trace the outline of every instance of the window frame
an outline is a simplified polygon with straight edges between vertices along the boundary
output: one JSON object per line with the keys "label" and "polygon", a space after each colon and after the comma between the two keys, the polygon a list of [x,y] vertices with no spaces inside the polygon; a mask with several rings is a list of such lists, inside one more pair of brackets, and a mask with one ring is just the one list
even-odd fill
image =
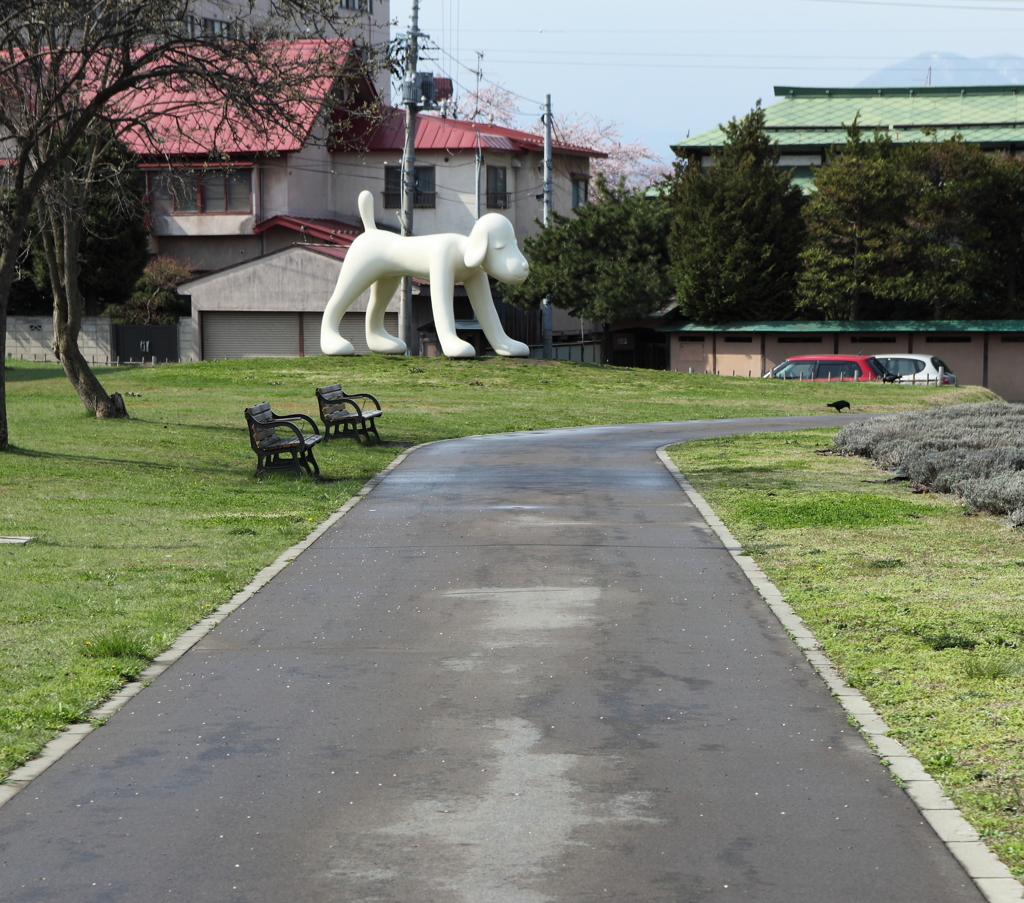
{"label": "window frame", "polygon": [[[414,166],[414,209],[434,209],[436,205],[436,166]],[[403,188],[402,183],[402,166],[385,166],[384,191],[384,209],[401,209]]]}
{"label": "window frame", "polygon": [[488,164],[486,176],[486,208],[491,209],[508,209],[510,202],[510,196],[508,190],[507,167]]}
{"label": "window frame", "polygon": [[573,209],[584,206],[589,200],[589,177],[582,174],[572,174],[571,178],[572,204]]}
{"label": "window frame", "polygon": [[[194,216],[251,215],[253,211],[252,184],[253,169],[249,167],[208,169],[161,169],[147,173],[148,206],[151,214],[160,215],[189,215]],[[232,208],[230,203],[232,195],[229,178],[238,175],[246,176],[245,206]],[[222,178],[223,209],[210,210],[206,195],[217,196],[205,189],[205,183],[218,176]],[[154,199],[158,191],[158,180],[166,180],[165,184],[169,183],[166,193],[171,203],[171,210],[157,211],[154,207]],[[184,197],[186,188],[195,202],[194,208],[181,206],[180,202]],[[176,186],[174,181],[179,179],[180,185]]]}

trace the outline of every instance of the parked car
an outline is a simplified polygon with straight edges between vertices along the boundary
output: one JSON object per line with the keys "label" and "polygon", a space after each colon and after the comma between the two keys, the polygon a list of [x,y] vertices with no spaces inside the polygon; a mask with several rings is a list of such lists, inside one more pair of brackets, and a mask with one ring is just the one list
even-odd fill
{"label": "parked car", "polygon": [[956,385],[956,376],[942,360],[932,355],[916,354],[887,354],[876,357],[889,372],[898,376],[898,381],[902,383],[927,383],[947,385]]}
{"label": "parked car", "polygon": [[784,361],[765,374],[765,377],[800,380],[859,381],[880,380],[891,381],[895,378],[874,356],[821,354],[796,356]]}

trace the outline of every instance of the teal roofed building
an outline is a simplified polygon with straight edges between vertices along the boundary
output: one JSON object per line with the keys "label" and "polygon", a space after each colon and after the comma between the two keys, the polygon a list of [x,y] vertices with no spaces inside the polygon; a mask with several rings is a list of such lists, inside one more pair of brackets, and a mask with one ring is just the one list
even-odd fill
{"label": "teal roofed building", "polygon": [[[775,94],[780,100],[764,108],[766,132],[779,146],[781,166],[792,168],[797,183],[808,183],[812,176],[811,167],[824,163],[831,147],[846,143],[847,129],[856,120],[866,135],[878,129],[897,144],[946,139],[959,135],[966,141],[992,151],[1024,152],[1024,86],[994,86],[984,87],[846,88],[815,88],[775,87]],[[723,143],[724,133],[716,126],[671,146],[678,157],[697,156],[704,166],[709,164]]]}

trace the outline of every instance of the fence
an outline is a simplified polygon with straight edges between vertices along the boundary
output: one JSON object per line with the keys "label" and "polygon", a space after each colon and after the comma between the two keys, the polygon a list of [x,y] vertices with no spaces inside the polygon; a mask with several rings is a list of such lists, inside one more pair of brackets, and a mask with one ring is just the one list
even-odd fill
{"label": "fence", "polygon": [[[601,354],[602,342],[560,342],[552,345],[552,359],[597,364],[601,364]],[[530,358],[543,359],[544,345],[530,345]]]}
{"label": "fence", "polygon": [[[87,317],[83,319],[79,339],[79,349],[89,365],[102,366],[137,365],[179,360],[179,347],[191,334],[191,318],[185,318],[176,326],[129,326],[113,323],[107,317]],[[53,335],[52,320],[47,317],[9,317],[7,321],[7,358],[40,362],[57,362],[52,349]]]}

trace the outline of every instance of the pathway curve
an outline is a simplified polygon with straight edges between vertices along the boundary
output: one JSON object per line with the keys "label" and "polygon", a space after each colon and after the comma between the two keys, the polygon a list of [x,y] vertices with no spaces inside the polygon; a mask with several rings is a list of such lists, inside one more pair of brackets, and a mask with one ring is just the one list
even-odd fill
{"label": "pathway curve", "polygon": [[824,418],[786,418],[554,430],[449,441],[419,448],[304,553],[113,717],[0,809],[0,900],[117,903],[327,903],[559,903],[751,900],[760,903],[946,903],[981,900],[982,896],[881,764],[654,452],[657,447],[690,438],[827,425]]}

